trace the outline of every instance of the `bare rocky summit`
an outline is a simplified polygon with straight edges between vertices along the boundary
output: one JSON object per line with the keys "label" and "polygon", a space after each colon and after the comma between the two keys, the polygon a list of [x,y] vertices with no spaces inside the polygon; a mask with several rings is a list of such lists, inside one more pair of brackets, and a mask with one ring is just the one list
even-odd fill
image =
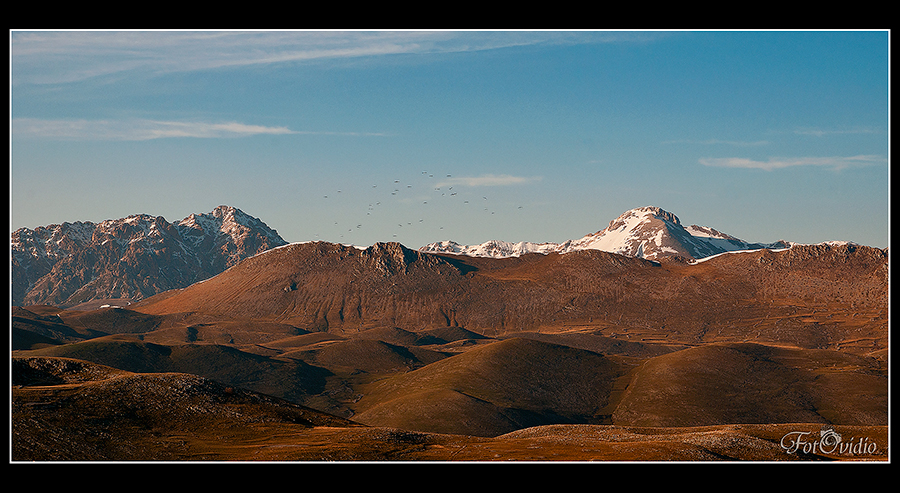
{"label": "bare rocky summit", "polygon": [[210,213],[192,214],[181,221],[169,222],[162,217],[143,214],[98,223],[86,222],[65,223],[32,229],[22,228],[11,234],[12,305],[51,304],[61,306],[72,306],[94,300],[109,299],[139,300],[166,290],[181,288],[216,275],[243,259],[287,243],[275,231],[259,220],[233,207],[219,206]]}

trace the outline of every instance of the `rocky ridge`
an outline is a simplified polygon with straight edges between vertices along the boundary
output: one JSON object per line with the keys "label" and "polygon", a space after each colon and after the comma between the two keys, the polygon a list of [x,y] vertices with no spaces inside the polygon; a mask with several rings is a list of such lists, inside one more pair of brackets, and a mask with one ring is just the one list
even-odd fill
{"label": "rocky ridge", "polygon": [[11,234],[12,305],[52,304],[62,306],[71,306],[97,299],[116,299],[139,300],[166,290],[181,288],[216,275],[243,259],[287,243],[278,233],[259,220],[234,207],[220,206],[209,213],[191,215],[181,221],[169,222],[164,217],[141,214],[96,223],[88,222],[65,223],[32,229],[22,228]]}
{"label": "rocky ridge", "polygon": [[[883,347],[881,331],[886,319],[887,251],[855,245],[799,245],[779,251],[765,249],[716,257],[702,262],[660,262],[590,249],[563,254],[532,254],[502,259],[417,252],[396,243],[377,244],[365,249],[319,242],[291,244],[250,258],[210,280],[173,292],[151,297],[132,306],[134,310],[150,315],[195,314],[197,324],[212,320],[268,320],[317,332],[342,333],[389,327],[412,331],[441,327],[461,327],[486,336],[577,327],[602,327],[614,334],[622,330],[647,332],[640,336],[692,344],[714,340],[745,340],[748,320],[752,320],[754,338],[812,348],[827,348],[848,340],[867,342],[869,350]],[[814,315],[798,318],[797,307],[813,307]]]}

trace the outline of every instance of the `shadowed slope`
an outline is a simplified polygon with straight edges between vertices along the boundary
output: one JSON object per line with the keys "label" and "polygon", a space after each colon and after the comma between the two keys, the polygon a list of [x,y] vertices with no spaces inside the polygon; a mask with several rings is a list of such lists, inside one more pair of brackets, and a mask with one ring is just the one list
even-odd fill
{"label": "shadowed slope", "polygon": [[70,325],[57,315],[63,310],[53,307],[34,305],[27,309],[20,307],[13,306],[11,320],[12,350],[24,350],[79,341],[104,335],[106,333],[91,328],[87,329]]}
{"label": "shadowed slope", "polygon": [[209,344],[186,344],[170,346],[143,342],[133,336],[110,336],[83,342],[51,347],[28,352],[28,356],[63,357],[84,360],[129,371],[145,373],[174,372],[195,374],[231,385],[238,386],[300,403],[306,396],[323,391],[326,377],[331,374],[327,370],[309,365],[301,361],[282,361],[242,351],[228,346]]}
{"label": "shadowed slope", "polygon": [[301,359],[313,365],[333,370],[352,371],[363,371],[369,373],[388,373],[413,369],[443,358],[439,353],[391,344],[380,340],[360,339],[335,342],[318,349],[305,350],[288,353],[284,356]]}
{"label": "shadowed slope", "polygon": [[197,376],[178,373],[152,374],[137,374],[76,360],[51,358],[13,358],[13,417],[12,456],[15,460],[165,460],[189,458],[190,446],[197,440],[218,438],[255,429],[264,437],[266,426],[278,424],[309,428],[315,426],[352,427],[358,424],[268,396],[225,385]]}
{"label": "shadowed slope", "polygon": [[615,424],[638,426],[693,426],[746,423],[826,423],[850,425],[887,425],[887,379],[874,359],[832,351],[810,350],[770,347],[753,344],[726,344],[701,346],[651,358],[637,370],[613,415]]}

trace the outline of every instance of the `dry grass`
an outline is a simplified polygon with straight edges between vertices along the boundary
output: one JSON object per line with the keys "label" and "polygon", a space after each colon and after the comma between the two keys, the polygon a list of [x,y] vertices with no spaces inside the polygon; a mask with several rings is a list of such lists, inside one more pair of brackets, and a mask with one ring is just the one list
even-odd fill
{"label": "dry grass", "polygon": [[814,436],[822,429],[819,424],[739,425],[681,428],[648,428],[601,425],[558,425],[529,428],[492,438],[450,434],[424,433],[388,427],[367,427],[279,400],[185,374],[135,374],[70,360],[14,359],[12,461],[482,461],[723,461],[886,460],[887,426],[833,426],[846,442],[864,438],[870,446],[866,455],[788,453],[779,445],[783,435],[803,430]]}

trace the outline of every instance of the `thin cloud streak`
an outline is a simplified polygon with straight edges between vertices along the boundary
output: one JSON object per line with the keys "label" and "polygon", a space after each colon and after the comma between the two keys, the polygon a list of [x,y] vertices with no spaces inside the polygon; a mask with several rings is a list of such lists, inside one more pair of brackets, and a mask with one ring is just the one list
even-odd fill
{"label": "thin cloud streak", "polygon": [[837,170],[855,167],[874,165],[886,162],[883,157],[872,155],[860,155],[847,157],[813,157],[791,158],[771,158],[767,161],[761,161],[745,158],[732,157],[728,158],[708,158],[700,159],[699,162],[705,166],[716,167],[773,170],[799,166],[814,166],[830,168]]}
{"label": "thin cloud streak", "polygon": [[475,177],[451,177],[440,182],[436,186],[440,187],[447,186],[464,186],[477,187],[508,186],[523,185],[540,181],[543,177],[524,177],[509,175],[497,175],[489,174]]}
{"label": "thin cloud streak", "polygon": [[140,119],[123,121],[115,120],[47,120],[26,118],[12,120],[12,137],[17,138],[33,138],[63,140],[141,141],[165,138],[234,138],[258,135],[326,135],[349,136],[383,136],[386,134],[354,132],[326,132],[296,131],[283,127],[273,127],[232,122],[190,122],[147,120]]}
{"label": "thin cloud streak", "polygon": [[132,72],[144,72],[156,74],[324,60],[407,54],[417,55],[468,52],[541,44],[609,43],[618,42],[648,42],[666,33],[582,31],[300,31],[13,31],[11,39],[12,82],[14,86],[22,83],[45,84],[67,83]]}

